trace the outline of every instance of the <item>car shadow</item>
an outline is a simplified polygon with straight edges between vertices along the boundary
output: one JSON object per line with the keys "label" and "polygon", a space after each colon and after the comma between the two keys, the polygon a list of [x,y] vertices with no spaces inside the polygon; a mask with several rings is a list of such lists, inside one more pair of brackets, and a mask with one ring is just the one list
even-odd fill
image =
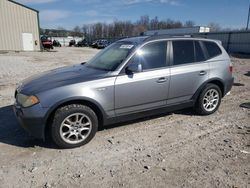
{"label": "car shadow", "polygon": [[37,139],[36,139],[28,134],[19,124],[12,109],[11,105],[3,107],[0,108],[0,143],[2,143],[15,146],[27,148],[32,147],[38,147],[36,146],[54,149],[56,146],[51,142],[44,142],[43,140]]}
{"label": "car shadow", "polygon": [[[50,149],[58,149],[58,147],[54,144],[50,138],[44,142],[43,140],[39,139],[37,139],[29,135],[19,124],[12,109],[12,105],[8,105],[10,106],[1,107],[0,110],[0,143],[2,143],[19,147],[28,148],[37,147],[37,146]],[[142,122],[154,119],[172,114],[173,113],[166,112],[167,113],[162,113],[155,115],[151,115],[143,117],[138,118],[133,120],[128,120],[117,123],[112,124],[104,127],[102,127],[97,131],[101,131],[105,129],[111,129],[117,127],[125,126],[130,124]],[[192,109],[186,109],[182,110],[176,111],[174,113],[176,114],[189,115],[193,115],[194,113]]]}

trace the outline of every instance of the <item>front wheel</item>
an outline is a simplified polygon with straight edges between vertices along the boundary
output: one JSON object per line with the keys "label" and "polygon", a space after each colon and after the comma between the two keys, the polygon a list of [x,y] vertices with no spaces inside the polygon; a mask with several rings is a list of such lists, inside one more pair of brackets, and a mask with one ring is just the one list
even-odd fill
{"label": "front wheel", "polygon": [[82,145],[87,144],[95,135],[97,131],[98,127],[98,119],[95,113],[92,109],[87,106],[78,104],[72,104],[60,108],[56,111],[52,125],[51,130],[52,138],[55,143],[61,148],[71,148],[78,147]]}
{"label": "front wheel", "polygon": [[204,115],[209,115],[215,112],[219,107],[221,102],[222,94],[220,89],[217,85],[213,84],[207,84],[201,93],[197,101],[196,108],[196,110],[199,114]]}

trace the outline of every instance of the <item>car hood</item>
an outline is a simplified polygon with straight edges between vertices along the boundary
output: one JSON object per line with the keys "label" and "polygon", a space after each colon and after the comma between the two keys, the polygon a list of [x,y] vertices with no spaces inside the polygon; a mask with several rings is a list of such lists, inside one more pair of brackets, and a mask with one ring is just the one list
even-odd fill
{"label": "car hood", "polygon": [[36,94],[53,88],[60,87],[66,85],[78,83],[106,77],[108,75],[108,71],[105,71],[97,69],[92,68],[85,65],[73,65],[75,66],[64,67],[45,72],[41,74],[36,75],[26,79],[21,83],[17,89],[19,93],[20,92],[24,94]]}

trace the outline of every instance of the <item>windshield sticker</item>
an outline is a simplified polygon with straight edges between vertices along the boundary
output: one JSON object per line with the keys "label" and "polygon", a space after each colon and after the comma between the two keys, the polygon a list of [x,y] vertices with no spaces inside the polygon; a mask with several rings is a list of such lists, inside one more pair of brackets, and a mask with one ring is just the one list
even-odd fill
{"label": "windshield sticker", "polygon": [[120,48],[126,49],[130,49],[133,48],[134,45],[121,45]]}

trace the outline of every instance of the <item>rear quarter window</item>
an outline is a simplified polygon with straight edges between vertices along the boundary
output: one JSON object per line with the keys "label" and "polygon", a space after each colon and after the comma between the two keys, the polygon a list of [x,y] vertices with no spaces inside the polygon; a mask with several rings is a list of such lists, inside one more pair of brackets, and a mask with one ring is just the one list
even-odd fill
{"label": "rear quarter window", "polygon": [[204,41],[203,42],[203,43],[206,49],[208,54],[208,58],[210,59],[217,56],[222,54],[222,52],[218,45],[214,42]]}
{"label": "rear quarter window", "polygon": [[206,60],[206,58],[204,54],[201,46],[199,42],[200,41],[195,41],[194,44],[195,44],[195,48],[196,62],[201,62]]}

